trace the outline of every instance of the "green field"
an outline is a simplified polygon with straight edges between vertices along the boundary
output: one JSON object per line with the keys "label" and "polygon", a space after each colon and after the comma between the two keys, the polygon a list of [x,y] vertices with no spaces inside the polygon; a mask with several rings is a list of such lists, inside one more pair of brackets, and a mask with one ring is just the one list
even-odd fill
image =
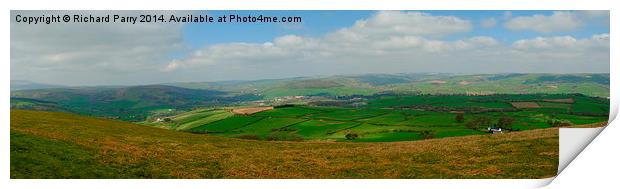
{"label": "green field", "polygon": [[[537,94],[559,95],[572,94],[582,94],[587,96],[603,98],[609,97],[609,74],[521,74],[517,73],[507,74],[484,74],[472,75],[412,73],[408,74],[372,74],[291,78],[247,81],[198,82],[184,83],[173,83],[137,86],[104,86],[19,89],[17,82],[11,93],[11,109],[23,109],[68,112],[86,115],[137,122],[146,121],[151,117],[170,116],[171,113],[180,113],[202,108],[220,108],[224,106],[244,106],[262,104],[271,105],[316,103],[316,105],[333,103],[332,106],[349,107],[357,107],[361,105],[337,99],[343,97],[353,97],[372,98],[387,94],[400,95],[405,98],[370,102],[370,106],[389,106],[403,102],[413,105],[434,104],[438,106],[481,108],[505,108],[511,106],[505,102],[492,103],[475,101],[475,98],[485,97],[468,96],[465,100],[453,98],[447,104],[440,98],[408,98],[413,95],[432,95],[439,96],[448,95]],[[575,106],[573,112],[591,113],[601,109],[595,105],[583,102]],[[300,95],[304,99],[289,99]]]}
{"label": "green field", "polygon": [[[311,140],[356,142],[373,141],[402,141],[470,135],[484,135],[489,127],[500,127],[511,132],[607,121],[609,112],[609,74],[491,74],[469,75],[445,74],[380,74],[310,77],[249,81],[205,82],[119,87],[87,87],[20,90],[11,92],[11,108],[66,112],[99,117],[132,121],[146,125],[194,133],[259,140]],[[236,115],[231,111],[237,107],[274,106],[278,108],[249,115]]]}
{"label": "green field", "polygon": [[[510,118],[510,124],[503,129],[511,132],[555,127],[554,123],[564,123],[564,125],[587,124],[607,121],[608,103],[606,99],[569,94],[564,95],[531,94],[527,95],[491,95],[477,96],[453,95],[384,96],[370,99],[367,106],[362,108],[324,107],[299,105],[282,107],[249,115],[233,115],[227,110],[215,109],[197,110],[173,116],[171,123],[178,130],[211,135],[261,140],[308,140],[362,142],[377,142],[406,141],[472,135],[487,135],[486,127],[497,126],[500,118]],[[538,108],[519,109],[512,106],[510,102],[530,102],[538,104]],[[467,123],[482,117],[487,118],[490,123],[475,123],[474,127],[468,127]],[[463,115],[463,121],[455,120],[458,113]],[[346,138],[353,133],[356,138]],[[560,101],[570,99],[567,103]]]}

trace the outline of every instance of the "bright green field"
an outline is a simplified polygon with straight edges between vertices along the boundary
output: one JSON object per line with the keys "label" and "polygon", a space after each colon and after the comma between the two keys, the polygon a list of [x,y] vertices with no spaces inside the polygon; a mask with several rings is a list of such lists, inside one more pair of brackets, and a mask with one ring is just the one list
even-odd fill
{"label": "bright green field", "polygon": [[[494,124],[501,117],[508,117],[513,118],[512,131],[518,131],[548,128],[552,127],[550,120],[558,120],[573,124],[587,124],[607,121],[608,104],[607,100],[579,95],[510,95],[468,96],[458,95],[436,96],[423,95],[421,96],[409,96],[385,97],[369,100],[369,106],[362,108],[298,106],[277,108],[250,115],[232,115],[229,110],[218,109],[198,110],[181,114],[172,119],[176,129],[190,132],[229,137],[238,137],[262,140],[278,140],[276,135],[282,138],[291,139],[363,142],[382,142],[418,140],[428,138],[439,138],[470,135],[488,134],[484,129],[471,129],[466,127],[465,123],[478,117],[489,117]],[[541,108],[518,109],[512,106],[510,102],[536,102]],[[572,98],[574,103],[548,102],[553,99],[567,99]],[[455,118],[458,113],[464,113],[464,122],[457,122]],[[358,138],[350,140],[346,138],[347,134],[356,134]]]}
{"label": "bright green field", "polygon": [[214,123],[228,118],[234,117],[233,113],[226,109],[199,109],[191,111],[182,113],[172,117],[169,121],[159,120],[141,122],[144,124],[148,125],[161,127],[178,130],[191,130],[198,127],[208,124]]}

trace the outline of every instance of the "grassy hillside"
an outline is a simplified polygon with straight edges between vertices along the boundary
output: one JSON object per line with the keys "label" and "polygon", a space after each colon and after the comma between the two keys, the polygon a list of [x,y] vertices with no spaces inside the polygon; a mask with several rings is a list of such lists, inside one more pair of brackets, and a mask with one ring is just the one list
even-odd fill
{"label": "grassy hillside", "polygon": [[104,87],[70,88],[46,89],[32,90],[12,91],[10,95],[14,98],[28,99],[52,102],[70,111],[82,114],[126,120],[138,121],[143,120],[154,111],[170,109],[182,109],[186,110],[195,107],[218,106],[243,101],[249,99],[255,99],[251,95],[241,96],[229,96],[224,92],[212,90],[191,89],[161,85],[150,85],[146,86],[120,87]]}
{"label": "grassy hillside", "polygon": [[[87,87],[40,89],[11,91],[11,97],[22,99],[20,102],[12,100],[12,107],[19,109],[50,110],[61,110],[86,115],[134,121],[143,121],[150,117],[202,108],[247,104],[277,105],[289,103],[303,104],[308,103],[331,104],[336,107],[345,102],[337,98],[368,97],[390,94],[397,95],[428,94],[467,94],[478,95],[501,94],[533,94],[537,93],[552,94],[583,94],[589,96],[609,98],[609,74],[496,74],[474,75],[436,74],[367,74],[361,75],[307,77],[249,81],[240,81],[175,83],[163,85],[155,85],[120,87]],[[33,104],[34,101],[43,101],[52,103],[54,107],[50,107],[51,104]],[[360,104],[347,104],[352,107]]]}
{"label": "grassy hillside", "polygon": [[179,132],[123,122],[59,113],[19,110],[11,110],[11,153],[11,178],[544,178],[556,175],[558,160],[558,129],[541,129],[503,134],[457,137],[409,142],[377,143],[298,142],[253,141]]}
{"label": "grassy hillside", "polygon": [[54,102],[33,99],[23,98],[12,98],[10,99],[11,109],[26,109],[31,110],[48,111],[69,112],[71,112],[65,108]]}
{"label": "grassy hillside", "polygon": [[425,94],[503,94],[521,94],[544,93],[550,94],[573,93],[581,93],[589,96],[604,97],[609,97],[609,74],[485,74],[483,75],[454,75],[439,77],[432,79],[425,79],[415,82],[394,84],[390,86],[390,89],[396,91],[404,91],[413,90]]}

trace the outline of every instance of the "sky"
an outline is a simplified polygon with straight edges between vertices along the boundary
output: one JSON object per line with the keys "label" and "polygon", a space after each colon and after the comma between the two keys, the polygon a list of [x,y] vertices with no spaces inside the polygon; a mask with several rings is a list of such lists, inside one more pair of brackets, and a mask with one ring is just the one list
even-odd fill
{"label": "sky", "polygon": [[132,85],[157,83],[268,79],[306,76],[378,73],[409,73],[432,72],[472,74],[487,73],[608,73],[610,61],[609,38],[609,11],[503,11],[11,11],[11,17],[77,13],[98,15],[115,14],[131,16],[142,14],[184,15],[191,14],[216,16],[234,14],[240,15],[297,16],[303,18],[301,23],[76,23],[28,24],[13,20],[11,24],[11,79],[72,86],[95,85]]}

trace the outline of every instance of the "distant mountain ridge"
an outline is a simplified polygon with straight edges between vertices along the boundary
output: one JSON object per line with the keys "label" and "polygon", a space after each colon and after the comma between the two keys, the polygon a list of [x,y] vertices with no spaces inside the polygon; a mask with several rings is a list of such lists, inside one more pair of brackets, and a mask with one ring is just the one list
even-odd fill
{"label": "distant mountain ridge", "polygon": [[64,87],[65,86],[58,85],[46,84],[42,83],[38,83],[29,81],[21,80],[11,80],[10,86],[10,90],[12,91],[17,90],[22,90],[39,89],[58,88]]}
{"label": "distant mountain ridge", "polygon": [[166,85],[199,89],[207,89],[220,90],[235,93],[253,93],[268,98],[280,96],[301,95],[315,95],[319,94],[340,95],[372,94],[386,91],[393,92],[416,92],[424,94],[454,94],[459,93],[482,94],[505,93],[517,94],[526,93],[580,93],[591,96],[604,97],[609,97],[609,73],[593,74],[531,74],[517,73],[495,74],[479,74],[471,75],[436,73],[422,73],[408,74],[371,74],[310,77],[301,77],[285,79],[274,79],[250,81],[220,82],[212,82],[170,83]]}

